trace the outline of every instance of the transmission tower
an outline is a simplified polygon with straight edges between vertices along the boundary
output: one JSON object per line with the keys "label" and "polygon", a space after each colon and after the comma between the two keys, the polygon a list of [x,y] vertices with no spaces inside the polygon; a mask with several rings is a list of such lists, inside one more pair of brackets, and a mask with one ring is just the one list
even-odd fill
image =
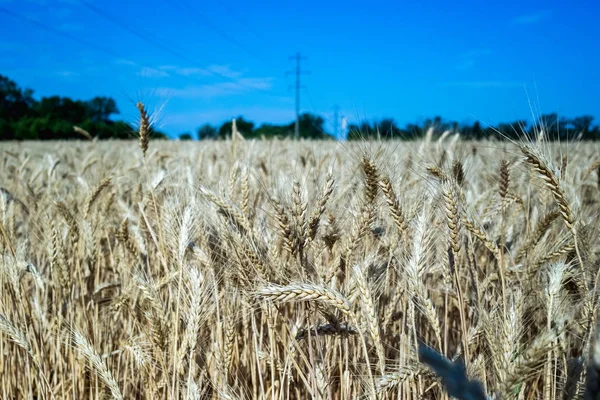
{"label": "transmission tower", "polygon": [[290,56],[290,59],[296,61],[296,66],[295,71],[288,71],[287,74],[294,73],[296,78],[295,87],[296,96],[295,105],[296,119],[295,126],[295,130],[294,134],[296,139],[298,139],[300,135],[299,132],[299,126],[300,104],[300,91],[302,87],[300,82],[300,78],[302,74],[307,74],[310,72],[301,70],[301,61],[307,59],[298,52],[295,56]]}

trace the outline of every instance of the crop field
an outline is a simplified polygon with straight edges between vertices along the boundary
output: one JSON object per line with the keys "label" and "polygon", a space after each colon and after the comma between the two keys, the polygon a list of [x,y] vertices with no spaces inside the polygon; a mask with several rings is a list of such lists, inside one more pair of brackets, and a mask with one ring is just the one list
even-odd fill
{"label": "crop field", "polygon": [[0,398],[5,399],[437,399],[588,399],[599,398],[600,338],[597,329],[600,258],[600,144],[592,143],[462,141],[457,134],[409,142],[245,141],[241,137],[215,142],[117,141],[2,143],[0,154]]}

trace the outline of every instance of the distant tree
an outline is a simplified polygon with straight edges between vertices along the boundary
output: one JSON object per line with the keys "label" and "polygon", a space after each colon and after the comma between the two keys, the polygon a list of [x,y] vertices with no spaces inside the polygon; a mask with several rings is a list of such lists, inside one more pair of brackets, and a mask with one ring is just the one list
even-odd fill
{"label": "distant tree", "polygon": [[74,100],[66,97],[54,96],[43,98],[33,106],[33,110],[36,116],[47,116],[53,119],[57,119],[69,121],[73,124],[80,124],[90,117],[86,103],[82,101]]}
{"label": "distant tree", "polygon": [[585,116],[580,116],[575,118],[571,120],[570,121],[574,128],[578,133],[581,132],[585,132],[590,130],[594,117],[589,115],[583,115]]}
{"label": "distant tree", "polygon": [[[325,132],[324,127],[324,119],[320,116],[315,115],[310,113],[304,113],[299,116],[299,133],[301,138],[314,139],[321,139],[332,138],[329,134]],[[295,129],[295,123],[291,123],[289,126],[289,130],[293,133]]]}
{"label": "distant tree", "polygon": [[372,126],[370,122],[365,120],[357,124],[350,124],[348,127],[348,135],[347,140],[365,140],[377,138],[378,133],[376,127]]}
{"label": "distant tree", "polygon": [[84,103],[87,110],[88,117],[93,121],[96,122],[106,121],[109,120],[111,115],[120,113],[117,107],[115,100],[111,98],[105,97],[96,97]]}
{"label": "distant tree", "polygon": [[474,122],[472,127],[471,130],[471,134],[473,138],[479,140],[483,138],[483,130],[482,130],[480,122],[478,120]]}
{"label": "distant tree", "polygon": [[[166,133],[158,130],[154,128],[154,129],[151,130],[150,137],[153,140],[167,140],[169,139],[169,135]],[[137,131],[136,133],[136,138],[137,136]]]}
{"label": "distant tree", "polygon": [[[84,129],[97,139],[136,139],[139,133],[128,122],[110,119],[119,113],[115,99],[98,96],[86,101],[57,96],[44,97],[38,101],[34,99],[32,90],[20,88],[16,83],[7,77],[0,75],[0,140],[25,140],[82,139],[82,135],[76,131],[76,127]],[[411,123],[400,129],[392,118],[384,118],[378,121],[364,121],[348,126],[347,140],[366,139],[378,139],[382,140],[395,138],[410,139],[422,138],[431,128],[435,138],[446,131],[459,132],[466,139],[496,138],[500,140],[509,139],[536,138],[542,131],[546,140],[600,140],[600,126],[593,125],[594,116],[584,115],[573,118],[559,117],[555,112],[540,116],[531,127],[524,121],[503,122],[494,127],[482,128],[480,122],[462,125],[455,121],[446,121],[440,116],[426,119],[419,123]],[[239,116],[236,120],[237,129],[247,138],[293,137],[295,126],[294,121],[282,125],[265,123],[256,129],[254,123]],[[299,116],[300,137],[308,139],[331,139],[331,135],[325,131],[324,119],[319,115],[305,113]],[[227,138],[231,136],[232,122],[228,120],[218,128],[209,124],[202,125],[197,131],[198,139]],[[154,139],[168,139],[167,134],[151,128],[150,136]],[[192,139],[191,133],[180,134],[180,140]]]}
{"label": "distant tree", "polygon": [[375,126],[381,138],[391,139],[392,138],[399,138],[403,135],[400,129],[396,124],[393,119],[389,118],[384,118]]}
{"label": "distant tree", "polygon": [[529,133],[530,137],[536,137],[541,130],[543,130],[545,137],[550,140],[559,140],[559,119],[557,113],[551,113],[549,114],[545,114],[540,116],[536,124],[535,124],[530,128]]}
{"label": "distant tree", "polygon": [[459,132],[460,128],[460,126],[458,122],[456,121],[453,121],[449,122],[451,132],[454,133],[455,133]]}
{"label": "distant tree", "polygon": [[495,136],[499,139],[506,139],[517,140],[522,138],[527,135],[527,121],[523,120],[518,120],[513,122],[507,123],[500,123],[496,129],[499,132],[495,132],[494,136]]}
{"label": "distant tree", "polygon": [[406,133],[406,137],[413,139],[417,139],[423,137],[425,133],[425,131],[422,126],[420,126],[417,124],[407,124],[404,130]]}
{"label": "distant tree", "polygon": [[[116,121],[94,122],[88,119],[80,126],[87,131],[93,136],[99,139],[138,139],[138,132],[129,124],[123,121]],[[155,137],[152,134],[151,137]]]}
{"label": "distant tree", "polygon": [[17,123],[13,125],[14,133],[14,139],[19,140],[62,140],[72,138],[76,135],[73,130],[73,125],[67,121],[54,118],[50,116],[42,116],[38,117],[27,117],[20,119]]}
{"label": "distant tree", "polygon": [[10,140],[14,139],[14,133],[11,127],[11,122],[5,119],[0,119],[0,140]]}
{"label": "distant tree", "polygon": [[[243,135],[252,135],[254,128],[254,123],[250,121],[245,120],[243,116],[238,116],[236,119],[236,126],[238,131]],[[231,137],[232,129],[232,121],[228,121],[223,124],[219,129],[219,135],[218,133],[219,138],[224,139]]]}
{"label": "distant tree", "polygon": [[15,121],[29,114],[31,107],[35,104],[35,100],[33,98],[33,91],[29,89],[22,89],[13,81],[7,77],[0,75],[0,119],[11,121]]}
{"label": "distant tree", "polygon": [[216,127],[207,123],[206,123],[199,128],[197,134],[198,140],[212,139],[216,139],[219,135],[219,132]]}
{"label": "distant tree", "polygon": [[381,120],[371,123],[367,121],[363,121],[358,125],[353,124],[349,125],[348,140],[380,139],[387,139],[409,137],[409,133],[399,128],[392,118],[385,118]]}
{"label": "distant tree", "polygon": [[274,138],[278,137],[281,138],[293,135],[293,125],[286,125],[263,124],[253,132],[255,133],[251,137],[258,138]]}
{"label": "distant tree", "polygon": [[361,133],[360,130],[360,126],[356,124],[348,124],[347,131],[347,140],[358,140],[362,139]]}
{"label": "distant tree", "polygon": [[600,140],[600,127],[597,125],[595,125],[589,132],[586,138],[584,139],[593,140]]}

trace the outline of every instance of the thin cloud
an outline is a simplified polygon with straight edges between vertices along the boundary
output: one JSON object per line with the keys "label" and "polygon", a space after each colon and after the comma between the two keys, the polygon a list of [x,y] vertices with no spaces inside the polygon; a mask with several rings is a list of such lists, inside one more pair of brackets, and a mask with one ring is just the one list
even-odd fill
{"label": "thin cloud", "polygon": [[131,60],[125,59],[117,59],[113,61],[115,62],[113,63],[120,65],[126,65],[135,66],[139,64]]}
{"label": "thin cloud", "polygon": [[[142,67],[141,70],[136,74],[149,78],[158,78],[175,77],[179,76],[184,77],[201,77],[203,78],[216,76],[233,80],[237,80],[242,79],[243,72],[232,70],[228,65],[211,65],[205,68],[191,67],[183,67],[172,65],[162,65],[157,67]],[[125,59],[117,59],[113,62],[119,65],[140,66],[139,64],[131,60]],[[248,82],[251,84],[254,82]]]}
{"label": "thin cloud", "polygon": [[539,11],[527,14],[523,14],[515,17],[511,20],[513,24],[522,25],[530,25],[539,23],[544,20],[548,18],[550,15],[549,11],[543,10],[544,11]]}
{"label": "thin cloud", "polygon": [[224,77],[235,79],[242,76],[242,72],[232,70],[228,65],[220,65],[214,64],[206,67],[207,68],[187,67],[182,67],[171,65],[166,65],[158,67],[159,69],[167,72],[171,74],[189,77],[190,76],[209,76],[218,75]]}
{"label": "thin cloud", "polygon": [[191,86],[179,89],[163,87],[156,90],[157,94],[175,98],[195,99],[210,98],[228,96],[260,90],[266,90],[271,89],[273,78],[243,78],[233,82],[225,82],[195,86]]}
{"label": "thin cloud", "polygon": [[167,77],[170,75],[165,71],[163,71],[159,69],[153,68],[143,67],[139,73],[137,74],[140,76],[147,78],[158,78]]}

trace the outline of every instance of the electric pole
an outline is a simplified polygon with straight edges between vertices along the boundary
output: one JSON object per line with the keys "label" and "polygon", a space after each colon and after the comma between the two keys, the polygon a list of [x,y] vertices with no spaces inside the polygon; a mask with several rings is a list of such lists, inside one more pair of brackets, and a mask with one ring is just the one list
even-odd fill
{"label": "electric pole", "polygon": [[[294,134],[296,139],[299,139],[299,126],[300,104],[300,90],[302,86],[300,82],[300,76],[309,72],[301,70],[301,61],[307,59],[298,52],[295,56],[291,56],[290,59],[296,61],[296,67],[294,72],[296,77],[295,88],[296,93],[295,108],[296,115],[295,130]],[[291,73],[289,70],[287,74]]]}

